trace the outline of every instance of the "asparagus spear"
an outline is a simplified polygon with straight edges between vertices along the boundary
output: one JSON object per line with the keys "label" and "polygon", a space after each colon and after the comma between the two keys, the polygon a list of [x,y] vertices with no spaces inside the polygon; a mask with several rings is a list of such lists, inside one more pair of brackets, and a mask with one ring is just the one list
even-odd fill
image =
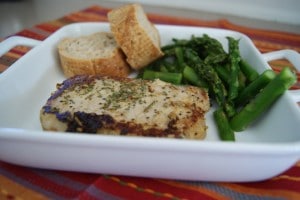
{"label": "asparagus spear", "polygon": [[245,88],[239,95],[235,101],[236,106],[240,106],[247,103],[250,100],[257,94],[258,94],[260,90],[266,86],[271,80],[275,78],[276,75],[274,71],[270,70],[266,70],[258,77]]}
{"label": "asparagus spear", "polygon": [[175,49],[175,53],[177,60],[177,64],[179,71],[183,71],[182,70],[184,67],[184,61],[183,52],[183,48],[181,47],[176,47]]}
{"label": "asparagus spear", "polygon": [[208,84],[203,80],[199,78],[199,77],[193,69],[194,68],[192,68],[187,65],[185,65],[183,72],[183,78],[187,80],[190,83],[194,85],[199,87],[208,88]]}
{"label": "asparagus spear", "polygon": [[215,121],[218,129],[219,135],[221,139],[221,140],[228,141],[235,141],[235,137],[234,132],[231,128],[227,117],[223,110],[220,108],[219,108],[213,113],[214,119]]}
{"label": "asparagus spear", "polygon": [[296,77],[294,73],[287,67],[286,67],[251,101],[238,113],[233,117],[230,121],[231,128],[235,131],[242,131],[252,123],[259,116],[271,106],[275,101],[281,95],[290,87],[297,81]]}
{"label": "asparagus spear", "polygon": [[234,101],[228,100],[224,103],[223,108],[224,110],[227,116],[227,117],[231,118],[232,117],[236,114],[236,109],[233,102]]}
{"label": "asparagus spear", "polygon": [[217,66],[216,65],[215,70],[220,78],[221,78],[222,81],[228,85],[229,85],[229,77],[230,73],[229,72],[225,67],[221,66]]}
{"label": "asparagus spear", "polygon": [[229,58],[230,64],[229,87],[228,98],[231,100],[235,99],[238,95],[239,85],[239,69],[240,71],[239,65],[240,59],[239,48],[238,43],[239,45],[239,41],[231,37],[227,37],[229,44]]}
{"label": "asparagus spear", "polygon": [[[238,46],[238,41],[228,36],[229,50],[229,55],[224,51],[221,43],[207,35],[200,37],[193,37],[189,40],[183,40],[173,39],[173,43],[162,48],[165,54],[165,56],[151,64],[143,73],[140,77],[147,79],[159,78],[162,80],[177,84],[181,84],[187,82],[203,87],[201,80],[204,79],[208,86],[211,96],[215,98],[219,106],[218,110],[214,112],[214,117],[218,127],[220,134],[222,140],[234,140],[234,130],[239,131],[243,130],[263,112],[291,85],[295,82],[295,77],[289,69],[285,69],[278,75],[274,79],[275,73],[268,70],[260,76],[245,60],[240,57]],[[236,109],[233,104],[240,106],[250,101],[240,112],[236,114]],[[245,82],[245,76],[248,86],[241,90],[242,87]],[[231,67],[218,67],[222,65]],[[231,119],[228,123],[229,117]]]}
{"label": "asparagus spear", "polygon": [[252,82],[253,81],[259,76],[258,72],[254,70],[246,60],[242,59],[241,60],[239,64],[241,70],[245,75],[247,79],[248,82]]}
{"label": "asparagus spear", "polygon": [[212,91],[211,91],[215,97],[218,104],[218,105],[223,106],[226,102],[226,98],[227,92],[223,83],[214,69],[214,68],[207,63],[205,63],[200,59],[195,51],[191,49],[186,49],[185,52],[186,60],[189,61],[191,67],[193,67],[200,77],[201,77],[208,83],[209,87]]}
{"label": "asparagus spear", "polygon": [[191,40],[189,42],[188,46],[198,53],[199,57],[204,60],[206,57],[210,56],[215,55],[219,56],[226,55],[226,53],[223,48],[222,44],[217,40],[208,36],[209,35],[205,34],[201,37],[198,37],[192,36]]}
{"label": "asparagus spear", "polygon": [[242,71],[240,70],[238,75],[239,85],[238,90],[240,94],[240,90],[241,92],[246,86],[246,80],[247,82],[246,77]]}
{"label": "asparagus spear", "polygon": [[158,72],[150,70],[145,70],[142,77],[144,79],[152,80],[156,78],[160,79],[161,80],[175,84],[180,84],[182,79],[182,74],[180,73],[161,72]]}

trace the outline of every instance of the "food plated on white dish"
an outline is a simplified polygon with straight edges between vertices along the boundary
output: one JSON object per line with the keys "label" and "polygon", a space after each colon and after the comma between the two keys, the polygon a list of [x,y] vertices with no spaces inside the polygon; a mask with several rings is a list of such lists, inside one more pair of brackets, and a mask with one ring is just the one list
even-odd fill
{"label": "food plated on white dish", "polygon": [[[295,99],[299,98],[299,91],[292,92],[288,91],[266,112],[257,121],[244,131],[235,134],[236,142],[226,142],[220,141],[215,123],[212,114],[215,109],[213,106],[206,115],[207,135],[203,141],[195,140],[185,140],[170,138],[162,138],[81,134],[74,134],[59,132],[43,131],[40,122],[40,110],[50,95],[55,89],[56,84],[64,81],[65,77],[60,66],[57,50],[57,46],[60,40],[66,37],[88,35],[100,31],[109,31],[109,23],[77,23],[63,27],[44,41],[39,43],[29,52],[14,64],[0,76],[0,89],[1,93],[0,102],[0,160],[22,165],[35,167],[86,172],[116,174],[136,176],[167,178],[189,180],[226,181],[256,181],[266,179],[277,175],[286,170],[298,161],[300,157],[300,111]],[[299,55],[289,51],[278,53],[262,55],[247,36],[237,32],[226,30],[206,28],[163,25],[156,25],[161,38],[162,45],[170,44],[173,38],[188,39],[193,35],[200,36],[206,34],[219,40],[227,50],[227,36],[239,39],[241,56],[251,64],[260,73],[269,68],[266,60],[273,55],[281,56],[285,54],[299,60]]]}

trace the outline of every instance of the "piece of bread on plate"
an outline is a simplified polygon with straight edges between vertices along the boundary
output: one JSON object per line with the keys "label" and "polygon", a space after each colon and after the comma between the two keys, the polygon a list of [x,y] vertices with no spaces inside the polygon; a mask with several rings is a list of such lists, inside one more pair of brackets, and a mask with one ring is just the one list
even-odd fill
{"label": "piece of bread on plate", "polygon": [[66,77],[71,77],[75,75],[80,75],[85,74],[92,75],[96,74],[108,76],[127,77],[130,72],[130,66],[126,62],[124,54],[116,42],[112,33],[106,32],[98,32],[93,34],[71,38],[65,38],[59,42],[58,47],[58,52],[60,59],[61,65],[64,73]]}
{"label": "piece of bread on plate", "polygon": [[119,46],[121,47],[127,58],[127,61],[133,69],[140,69],[163,55],[163,53],[160,48],[160,38],[159,33],[155,26],[149,21],[141,5],[137,4],[129,4],[118,8],[114,9],[109,12],[107,16],[109,21],[111,30]]}

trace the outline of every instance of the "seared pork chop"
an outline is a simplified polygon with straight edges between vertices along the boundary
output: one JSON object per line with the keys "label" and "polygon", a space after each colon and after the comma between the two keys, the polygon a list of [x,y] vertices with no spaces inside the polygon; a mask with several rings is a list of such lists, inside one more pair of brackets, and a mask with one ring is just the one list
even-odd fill
{"label": "seared pork chop", "polygon": [[125,78],[117,78],[88,75],[80,75],[66,80],[61,84],[57,84],[57,90],[51,96],[41,110],[40,117],[41,123],[44,130],[93,133],[124,135],[131,135],[164,137],[203,139],[206,134],[205,114],[209,109],[210,105],[207,91],[198,87],[188,86],[178,86],[158,80],[148,80]]}

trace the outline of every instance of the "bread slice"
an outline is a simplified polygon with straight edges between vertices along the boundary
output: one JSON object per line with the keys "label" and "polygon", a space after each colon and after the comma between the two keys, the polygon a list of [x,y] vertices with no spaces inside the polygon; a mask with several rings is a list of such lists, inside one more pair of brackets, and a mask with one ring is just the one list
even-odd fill
{"label": "bread slice", "polygon": [[151,62],[160,57],[164,55],[160,48],[160,37],[158,31],[154,25],[149,21],[141,5],[137,4],[129,4],[122,7],[111,10],[108,14],[108,20],[110,23],[110,27],[113,34],[119,46],[120,46],[127,57],[127,61],[133,69],[139,69],[147,65]]}
{"label": "bread slice", "polygon": [[98,32],[90,35],[73,38],[66,38],[61,41],[58,45],[58,51],[63,71],[66,77],[71,77],[75,75],[87,74],[92,75],[97,74],[102,75],[113,76],[126,77],[130,72],[130,66],[126,63],[125,56],[122,51],[118,46],[112,34],[107,32]]}
{"label": "bread slice", "polygon": [[165,137],[195,139],[205,139],[207,127],[205,121],[205,113],[209,110],[210,106],[208,94],[206,90],[197,87],[189,86],[178,86],[158,80],[149,80],[122,78],[81,75],[73,77],[64,81],[50,97],[42,108],[40,116],[42,126],[44,130],[92,133],[123,135],[148,136],[155,137]]}

